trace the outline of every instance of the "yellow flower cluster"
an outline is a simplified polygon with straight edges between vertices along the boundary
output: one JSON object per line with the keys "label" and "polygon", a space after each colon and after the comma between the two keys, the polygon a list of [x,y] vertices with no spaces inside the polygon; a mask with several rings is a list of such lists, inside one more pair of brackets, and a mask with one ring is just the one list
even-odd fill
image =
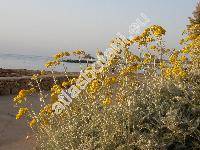
{"label": "yellow flower cluster", "polygon": [[130,57],[128,57],[128,61],[132,62],[136,62],[140,61],[140,58],[136,55],[130,55]]}
{"label": "yellow flower cluster", "polygon": [[52,112],[52,105],[49,104],[45,106],[40,112],[42,114],[51,114]]}
{"label": "yellow flower cluster", "polygon": [[58,53],[53,56],[53,60],[46,63],[45,66],[47,68],[48,68],[60,65],[62,61],[61,58],[65,59],[63,58],[71,55],[80,56],[80,55],[84,57],[85,55],[86,57],[86,53],[82,50],[78,50],[80,49],[70,52],[67,51],[61,52]]}
{"label": "yellow flower cluster", "polygon": [[165,35],[166,31],[165,29],[160,26],[156,25],[154,25],[150,27],[150,29],[156,37],[162,37],[160,36]]}
{"label": "yellow flower cluster", "polygon": [[126,58],[128,63],[133,63],[141,61],[140,60],[140,58],[136,55],[135,55],[128,51],[126,55]]}
{"label": "yellow flower cluster", "polygon": [[95,93],[100,89],[101,83],[99,80],[93,80],[88,87],[87,90],[88,93],[93,94]]}
{"label": "yellow flower cluster", "polygon": [[39,73],[42,75],[45,75],[46,74],[45,70],[43,70]]}
{"label": "yellow flower cluster", "polygon": [[175,77],[184,78],[186,76],[186,72],[181,68],[183,67],[178,66],[174,66],[172,69],[172,73]]}
{"label": "yellow flower cluster", "polygon": [[32,128],[36,123],[36,119],[34,118],[29,122],[29,126]]}
{"label": "yellow flower cluster", "polygon": [[70,84],[75,84],[77,79],[75,78],[71,78],[73,79],[69,80]]}
{"label": "yellow flower cluster", "polygon": [[55,61],[50,61],[45,64],[45,67],[48,68],[55,66],[60,65],[61,62],[57,60]]}
{"label": "yellow flower cluster", "polygon": [[59,85],[54,85],[51,89],[51,100],[52,102],[56,102],[58,99],[58,95],[61,93],[62,89]]}
{"label": "yellow flower cluster", "polygon": [[180,54],[179,51],[175,51],[169,58],[169,61],[174,64],[175,63],[177,62],[179,54]]}
{"label": "yellow flower cluster", "polygon": [[43,125],[47,125],[49,121],[49,118],[53,111],[52,110],[52,105],[50,104],[45,105],[47,106],[43,106],[45,107],[41,109],[38,116],[39,118],[42,122],[43,123],[45,124]]}
{"label": "yellow flower cluster", "polygon": [[114,77],[106,77],[104,80],[104,84],[106,85],[110,85],[116,83],[117,79],[117,78],[113,76]]}
{"label": "yellow flower cluster", "polygon": [[63,52],[57,53],[57,54],[53,56],[54,60],[58,60],[64,57],[69,56],[70,56],[70,53],[66,51],[67,52]]}
{"label": "yellow flower cluster", "polygon": [[138,66],[136,63],[135,65],[129,66],[123,69],[120,73],[121,76],[125,76],[129,74],[130,73],[136,72],[138,70]]}
{"label": "yellow flower cluster", "polygon": [[158,48],[154,45],[150,46],[151,51],[152,50],[156,50],[154,49]]}
{"label": "yellow flower cluster", "polygon": [[166,62],[163,61],[159,63],[159,68],[160,66],[161,72],[164,68],[168,67],[167,66]]}
{"label": "yellow flower cluster", "polygon": [[170,61],[168,68],[166,64],[163,66],[165,66],[164,69],[164,74],[166,78],[172,78],[170,77],[177,78],[185,78],[187,74],[187,73],[184,68],[183,65],[188,59],[184,54],[184,53],[181,52],[183,51],[174,51],[169,58],[169,63]]}
{"label": "yellow flower cluster", "polygon": [[17,104],[22,103],[23,100],[25,100],[25,98],[28,97],[26,96],[36,92],[36,89],[34,88],[32,88],[28,90],[21,90],[15,98],[14,96],[14,102]]}
{"label": "yellow flower cluster", "polygon": [[47,68],[60,65],[61,63],[60,59],[64,57],[70,56],[70,52],[64,51],[66,52],[60,52],[54,55],[53,58],[55,60],[47,62],[45,65],[46,69]]}
{"label": "yellow flower cluster", "polygon": [[119,59],[116,57],[114,58],[109,61],[108,62],[108,66],[116,65]]}
{"label": "yellow flower cluster", "polygon": [[67,87],[71,85],[71,82],[69,81],[64,81],[62,84],[63,87]]}
{"label": "yellow flower cluster", "polygon": [[29,108],[20,108],[17,115],[16,116],[17,121],[19,119],[27,113],[28,109]]}
{"label": "yellow flower cluster", "polygon": [[82,50],[78,50],[80,49],[73,51],[73,54],[76,55],[85,55],[85,52]]}
{"label": "yellow flower cluster", "polygon": [[39,76],[38,74],[34,74],[31,79],[32,80],[37,80]]}
{"label": "yellow flower cluster", "polygon": [[[70,79],[66,81],[62,82],[62,87],[66,87],[65,88],[70,86],[71,85],[75,84],[77,79],[75,78],[71,78],[73,79]],[[79,77],[81,78],[81,74]]]}
{"label": "yellow flower cluster", "polygon": [[32,75],[31,80],[37,80],[38,79],[40,75],[45,75],[46,74],[45,70],[43,70],[39,73],[41,74],[36,74]]}
{"label": "yellow flower cluster", "polygon": [[185,71],[180,63],[176,62],[173,66],[174,67],[169,68],[171,67],[165,69],[165,70],[164,74],[166,78],[172,78],[170,77],[179,78],[185,78],[187,74],[187,72]]}
{"label": "yellow flower cluster", "polygon": [[143,46],[147,46],[147,44],[155,41],[154,37],[152,37],[152,33],[156,38],[161,38],[164,34],[165,36],[166,31],[162,27],[157,25],[154,25],[146,29],[145,30],[142,34],[142,35],[134,37],[135,38],[131,39],[131,42],[134,43],[134,42],[138,43],[139,47]]}
{"label": "yellow flower cluster", "polygon": [[145,53],[144,56],[143,64],[149,64],[154,61],[155,57],[154,59],[154,56],[149,53]]}
{"label": "yellow flower cluster", "polygon": [[182,53],[187,54],[190,52],[189,48],[188,47],[184,47],[181,51]]}
{"label": "yellow flower cluster", "polygon": [[198,69],[198,68],[200,65],[200,31],[199,33],[200,29],[200,23],[198,22],[194,22],[188,26],[187,31],[186,30],[187,36],[183,39],[182,39],[180,43],[185,45],[185,46],[182,50],[183,53],[186,53],[190,55],[192,63],[192,66],[190,67],[194,68]]}
{"label": "yellow flower cluster", "polygon": [[184,55],[183,54],[180,58],[180,60],[183,62],[185,62],[189,59]]}
{"label": "yellow flower cluster", "polygon": [[106,99],[102,101],[104,102],[102,102],[104,106],[107,106],[111,104],[111,102],[112,102],[110,98],[106,98]]}

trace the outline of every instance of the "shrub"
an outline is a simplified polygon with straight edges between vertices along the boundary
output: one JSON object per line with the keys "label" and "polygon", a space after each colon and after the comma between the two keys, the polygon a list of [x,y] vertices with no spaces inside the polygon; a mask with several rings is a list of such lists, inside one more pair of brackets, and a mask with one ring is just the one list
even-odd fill
{"label": "shrub", "polygon": [[[39,147],[42,149],[103,149],[107,150],[118,149],[196,149],[200,147],[200,108],[199,101],[200,97],[199,50],[199,34],[191,39],[183,40],[186,45],[182,50],[172,50],[166,49],[163,40],[166,31],[160,26],[155,25],[146,29],[142,35],[125,40],[126,42],[122,39],[116,38],[111,42],[117,44],[124,53],[123,57],[116,56],[112,59],[108,61],[108,66],[95,74],[96,78],[91,81],[72,102],[61,114],[57,115],[52,111],[52,104],[59,100],[58,96],[65,87],[75,83],[76,79],[65,82],[61,85],[55,84],[51,92],[51,102],[47,104],[37,113],[31,109],[27,110],[25,100],[27,95],[32,94],[35,90],[33,89],[21,91],[15,99],[17,106],[23,104],[26,111],[20,112],[20,117],[24,115],[28,111],[28,119],[32,118],[30,125],[35,133]],[[71,55],[75,55],[79,57],[87,55],[83,51],[78,50],[73,52],[64,52],[56,55],[54,61],[47,64],[47,67],[62,64],[62,60]],[[140,57],[130,51],[131,46],[136,46],[140,52]],[[42,103],[43,104],[47,103],[46,97],[41,90],[40,94]],[[86,72],[95,68],[90,66],[83,71]],[[97,55],[104,55],[101,51]],[[187,59],[189,54],[192,59]],[[33,80],[38,80],[36,75]],[[191,31],[187,33],[190,36]],[[83,77],[80,74],[79,79]]]}

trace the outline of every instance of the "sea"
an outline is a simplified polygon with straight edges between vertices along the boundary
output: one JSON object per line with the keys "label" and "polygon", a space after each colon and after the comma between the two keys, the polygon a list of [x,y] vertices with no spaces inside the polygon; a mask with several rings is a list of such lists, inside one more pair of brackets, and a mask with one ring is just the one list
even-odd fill
{"label": "sea", "polygon": [[[7,69],[21,69],[38,70],[52,70],[45,67],[45,63],[52,60],[52,57],[48,56],[30,55],[26,55],[10,53],[0,53],[0,68]],[[56,71],[64,72],[65,70],[68,72],[79,72],[86,67],[86,64],[81,64],[81,66],[78,62],[77,64],[73,63],[64,63],[64,64],[59,66],[59,67],[54,68],[55,72]],[[67,67],[67,71],[66,69]]]}

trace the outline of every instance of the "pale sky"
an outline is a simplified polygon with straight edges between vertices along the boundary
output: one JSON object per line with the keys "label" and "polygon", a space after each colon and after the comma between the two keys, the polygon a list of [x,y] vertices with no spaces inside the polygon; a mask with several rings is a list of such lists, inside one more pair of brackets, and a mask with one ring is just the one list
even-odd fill
{"label": "pale sky", "polygon": [[106,49],[109,42],[114,35],[119,32],[128,36],[129,25],[134,22],[140,15],[140,13],[145,13],[150,18],[151,22],[150,24],[156,24],[161,25],[167,29],[167,45],[170,47],[176,47],[180,37],[180,35],[188,22],[188,17],[191,16],[198,0],[117,0],[0,0],[0,52],[25,54],[44,55],[49,55],[57,52],[58,49],[70,50],[80,48],[85,50],[93,54],[95,53],[97,48],[104,50]]}

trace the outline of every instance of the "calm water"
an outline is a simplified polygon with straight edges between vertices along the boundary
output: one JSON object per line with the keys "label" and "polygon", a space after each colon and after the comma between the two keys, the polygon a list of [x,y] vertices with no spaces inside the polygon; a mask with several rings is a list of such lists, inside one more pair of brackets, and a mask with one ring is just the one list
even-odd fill
{"label": "calm water", "polygon": [[[9,54],[3,53],[5,54],[0,53],[0,68],[13,69],[22,69],[39,70],[49,70],[45,68],[44,64],[48,61],[52,59],[51,57],[45,56],[26,55],[14,54]],[[67,63],[65,63],[65,65],[68,69],[70,71],[76,72],[81,70],[79,64]],[[58,67],[54,70],[59,71],[64,71],[64,67]],[[86,65],[83,64],[82,67],[84,68]]]}

